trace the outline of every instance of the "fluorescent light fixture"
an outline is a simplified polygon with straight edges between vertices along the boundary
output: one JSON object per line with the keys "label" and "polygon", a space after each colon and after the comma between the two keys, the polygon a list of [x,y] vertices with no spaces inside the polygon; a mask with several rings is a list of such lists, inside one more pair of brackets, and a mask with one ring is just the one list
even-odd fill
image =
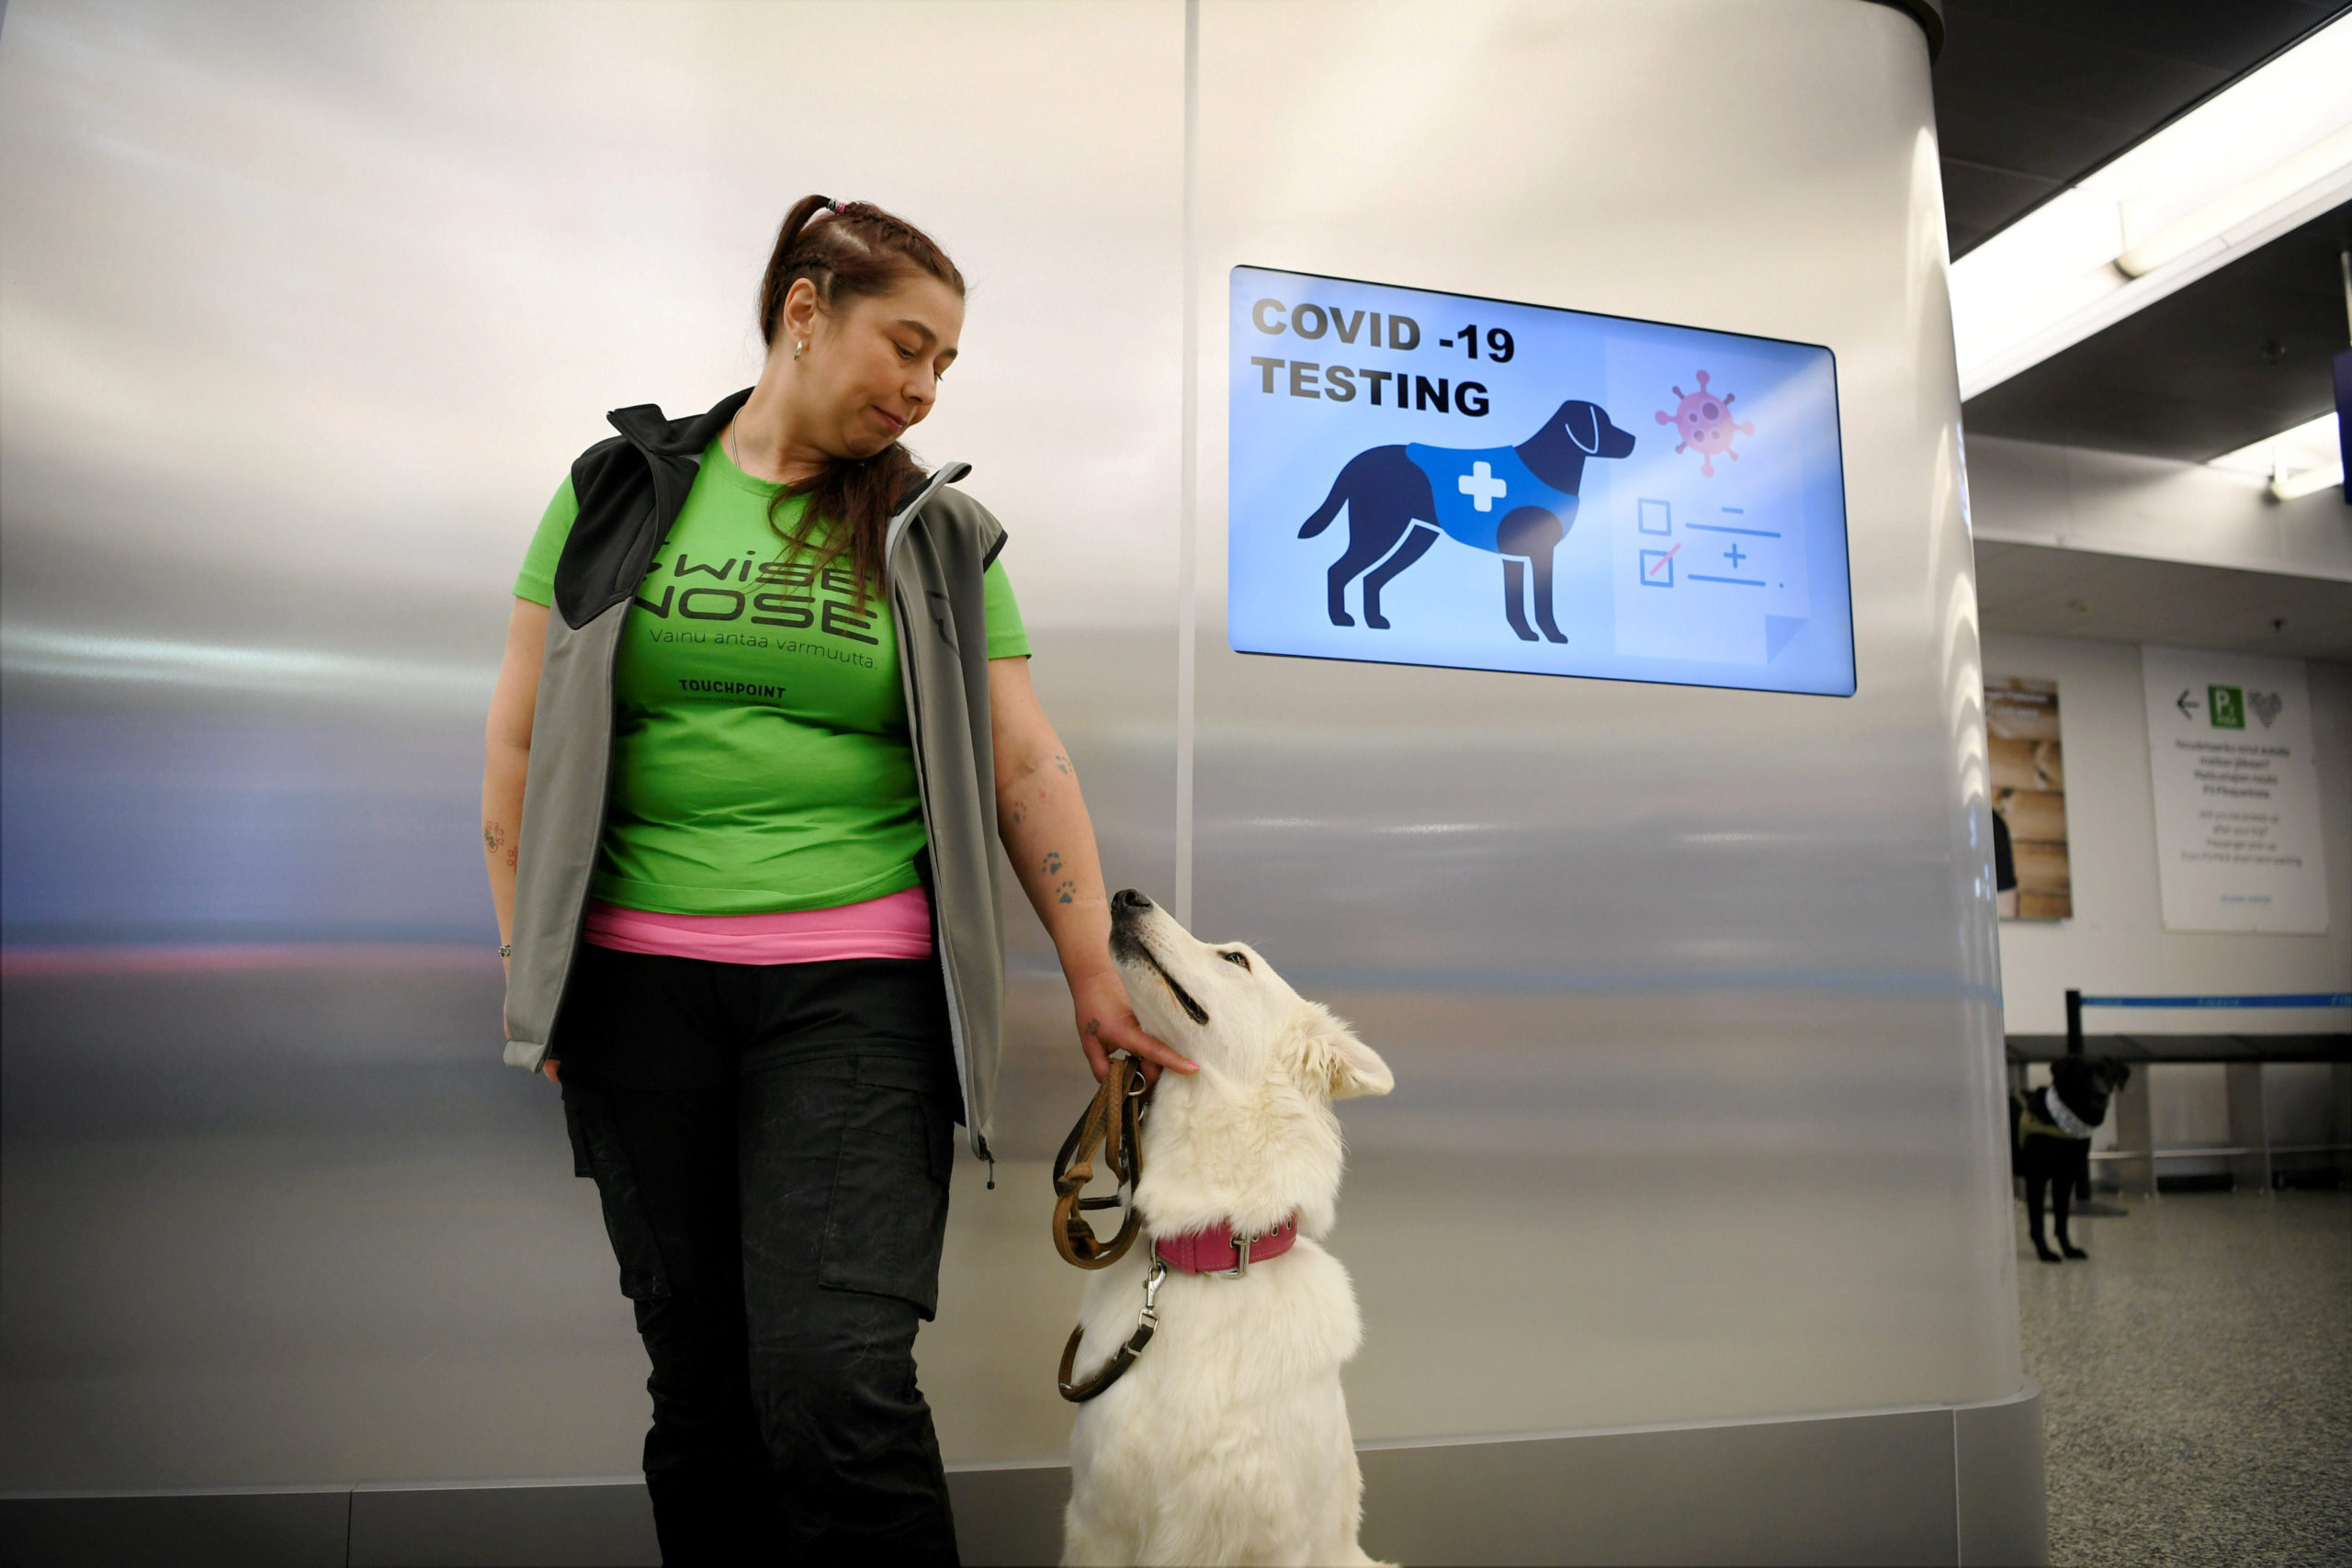
{"label": "fluorescent light fixture", "polygon": [[1973,397],[2352,197],[2352,17],[2331,24],[2045,203],[1952,265],[1952,307],[1962,398]]}
{"label": "fluorescent light fixture", "polygon": [[2333,462],[2324,467],[2297,473],[2274,477],[2267,487],[2271,494],[2279,501],[2291,501],[2344,484],[2345,473],[2340,462]]}
{"label": "fluorescent light fixture", "polygon": [[2271,495],[2281,501],[2295,500],[2343,483],[2345,476],[2341,459],[2337,416],[2332,412],[2306,423],[2211,460],[2208,466],[2265,481]]}
{"label": "fluorescent light fixture", "polygon": [[2233,231],[2311,188],[2335,188],[2352,168],[2352,125],[2347,125],[2243,185],[2128,247],[2116,259],[2115,266],[2128,277],[2138,278],[2217,241],[2225,243]]}

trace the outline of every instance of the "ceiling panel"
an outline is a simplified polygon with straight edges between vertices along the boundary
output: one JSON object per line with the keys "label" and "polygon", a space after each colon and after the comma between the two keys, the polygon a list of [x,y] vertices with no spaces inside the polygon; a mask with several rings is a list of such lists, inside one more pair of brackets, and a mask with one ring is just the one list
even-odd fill
{"label": "ceiling panel", "polygon": [[2333,407],[2331,362],[2352,337],[2339,254],[2352,243],[2352,205],[2347,203],[1972,399],[1963,408],[1969,432],[2202,462],[2319,416]]}
{"label": "ceiling panel", "polygon": [[2352,660],[2352,583],[1981,540],[1975,545],[1981,623],[1984,630],[2214,649],[2294,658]]}
{"label": "ceiling panel", "polygon": [[1960,255],[2220,87],[2346,8],[2341,0],[1946,0],[1946,43],[1933,69],[1951,254]]}

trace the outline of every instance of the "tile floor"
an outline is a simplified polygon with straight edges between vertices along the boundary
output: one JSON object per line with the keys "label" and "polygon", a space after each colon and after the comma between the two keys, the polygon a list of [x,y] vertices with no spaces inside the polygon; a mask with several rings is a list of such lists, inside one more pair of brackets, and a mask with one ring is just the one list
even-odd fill
{"label": "tile floor", "polygon": [[2025,1371],[2044,1388],[2051,1556],[2058,1568],[2155,1565],[2352,1564],[2352,1192],[2290,1192],[2177,1195],[2122,1200],[2128,1217],[2076,1219],[2074,1236],[2091,1259],[2045,1266],[2033,1256],[2018,1209],[2018,1269]]}

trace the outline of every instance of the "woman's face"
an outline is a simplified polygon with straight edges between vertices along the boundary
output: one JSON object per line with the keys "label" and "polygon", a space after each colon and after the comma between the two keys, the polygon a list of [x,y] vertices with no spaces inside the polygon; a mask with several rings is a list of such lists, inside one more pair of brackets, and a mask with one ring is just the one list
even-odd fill
{"label": "woman's face", "polygon": [[956,356],[965,303],[950,288],[927,275],[917,274],[888,295],[844,298],[839,309],[829,311],[819,306],[812,285],[800,279],[787,296],[779,346],[788,358],[793,344],[805,340],[808,347],[793,366],[801,430],[830,457],[863,458],[881,450],[927,416],[936,400],[940,378]]}

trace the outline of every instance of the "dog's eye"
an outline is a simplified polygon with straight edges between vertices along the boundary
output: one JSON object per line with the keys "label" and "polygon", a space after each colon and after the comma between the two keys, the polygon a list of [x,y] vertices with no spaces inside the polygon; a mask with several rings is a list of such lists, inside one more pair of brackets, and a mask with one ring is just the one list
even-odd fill
{"label": "dog's eye", "polygon": [[1247,954],[1237,951],[1221,953],[1219,956],[1227,961],[1237,964],[1247,971],[1251,967]]}

